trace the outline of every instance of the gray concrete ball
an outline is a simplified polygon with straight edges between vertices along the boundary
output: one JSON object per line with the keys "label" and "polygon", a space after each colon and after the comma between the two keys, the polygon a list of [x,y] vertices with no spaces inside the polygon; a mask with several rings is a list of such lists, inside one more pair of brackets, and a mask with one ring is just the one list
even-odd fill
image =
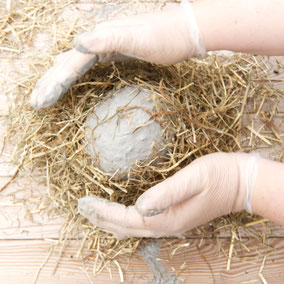
{"label": "gray concrete ball", "polygon": [[150,114],[155,108],[155,104],[153,100],[153,94],[148,90],[133,86],[128,86],[118,90],[114,90],[108,93],[104,102],[97,105],[92,113],[88,116],[85,125],[86,133],[86,144],[87,150],[94,160],[98,167],[110,174],[116,173],[120,174],[128,171],[139,161],[147,160],[153,151],[157,151],[162,148],[163,143],[163,129],[157,121],[151,118]]}

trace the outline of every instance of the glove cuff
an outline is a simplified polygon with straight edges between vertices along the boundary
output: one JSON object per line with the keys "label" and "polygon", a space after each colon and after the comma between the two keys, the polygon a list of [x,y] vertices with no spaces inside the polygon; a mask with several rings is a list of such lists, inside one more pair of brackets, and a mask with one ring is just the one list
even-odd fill
{"label": "glove cuff", "polygon": [[252,213],[253,213],[252,208],[252,199],[254,191],[258,169],[259,168],[258,163],[260,155],[256,153],[252,153],[254,154],[251,154],[247,161],[246,168],[245,180],[246,194],[244,201],[244,208],[247,212]]}
{"label": "glove cuff", "polygon": [[191,27],[191,34],[193,42],[195,46],[195,49],[194,54],[189,56],[189,57],[204,58],[206,55],[206,49],[202,41],[199,28],[196,20],[192,6],[188,0],[182,0],[181,5],[182,6],[183,6],[186,11],[188,15],[189,26]]}

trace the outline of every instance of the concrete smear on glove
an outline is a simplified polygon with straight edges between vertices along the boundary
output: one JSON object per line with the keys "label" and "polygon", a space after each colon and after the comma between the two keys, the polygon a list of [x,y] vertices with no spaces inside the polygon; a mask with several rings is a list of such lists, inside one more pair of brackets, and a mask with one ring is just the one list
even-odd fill
{"label": "concrete smear on glove", "polygon": [[151,283],[154,284],[181,284],[182,282],[181,280],[177,279],[174,273],[172,272],[168,272],[161,262],[157,259],[159,256],[161,244],[160,242],[151,242],[153,243],[149,243],[139,251],[139,255],[141,255],[144,259],[153,273],[154,277],[154,278]]}
{"label": "concrete smear on glove", "polygon": [[151,116],[147,111],[153,112],[155,106],[152,93],[140,88],[133,86],[129,86],[117,91],[113,91],[107,95],[106,100],[95,108],[94,113],[89,115],[85,127],[87,131],[87,149],[91,156],[95,158],[100,168],[107,172],[112,174],[116,172],[120,174],[127,171],[133,167],[135,163],[149,158],[152,151],[162,148],[162,140],[163,129],[157,121],[151,120]]}

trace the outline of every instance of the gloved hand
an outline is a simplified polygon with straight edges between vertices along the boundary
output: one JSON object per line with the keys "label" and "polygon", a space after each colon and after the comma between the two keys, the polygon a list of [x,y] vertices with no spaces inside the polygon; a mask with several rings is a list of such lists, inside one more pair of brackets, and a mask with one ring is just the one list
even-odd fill
{"label": "gloved hand", "polygon": [[134,206],[125,207],[124,205],[112,202],[93,196],[88,196],[80,199],[78,203],[78,211],[92,223],[105,231],[113,233],[117,238],[121,239],[127,237],[160,237],[181,234],[195,227],[206,223],[217,217],[233,212],[244,210],[252,212],[252,200],[255,182],[258,169],[259,158],[255,154],[235,153],[214,153],[202,157],[196,160],[173,176],[151,188],[141,195]]}
{"label": "gloved hand", "polygon": [[171,4],[168,8],[167,6],[160,11],[133,16],[107,22],[100,24],[92,31],[81,34],[75,38],[74,48],[83,53],[103,54],[108,53],[118,53],[159,64],[173,64],[192,57],[204,56],[206,51],[201,41],[198,27],[189,1],[184,1],[180,4]]}
{"label": "gloved hand", "polygon": [[181,3],[166,7],[160,11],[128,17],[118,20],[114,20],[97,25],[93,31],[84,33],[75,38],[74,49],[64,54],[57,59],[53,67],[47,71],[45,75],[37,82],[35,89],[32,94],[30,102],[33,107],[38,109],[50,106],[56,102],[68,89],[73,82],[81,75],[89,69],[94,63],[120,59],[121,55],[131,58],[137,58],[159,64],[173,64],[192,57],[204,56],[206,51],[200,39],[199,30],[190,5],[186,0]]}

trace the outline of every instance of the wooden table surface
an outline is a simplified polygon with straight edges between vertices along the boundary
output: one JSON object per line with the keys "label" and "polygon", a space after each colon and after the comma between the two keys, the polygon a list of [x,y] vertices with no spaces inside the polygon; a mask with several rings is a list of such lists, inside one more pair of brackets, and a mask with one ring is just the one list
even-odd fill
{"label": "wooden table surface", "polygon": [[[61,246],[55,247],[51,255],[51,249],[58,239],[58,232],[62,225],[64,219],[60,216],[50,221],[46,216],[29,215],[20,200],[24,198],[37,200],[40,192],[45,192],[45,186],[34,183],[30,184],[24,176],[17,179],[0,194],[0,283],[33,283],[37,278],[37,283],[120,283],[120,278],[118,267],[111,263],[111,276],[108,269],[104,269],[100,274],[94,275],[93,270],[94,258],[90,258],[83,263],[76,256],[79,240],[72,240],[66,247],[61,256],[56,272],[53,272]],[[216,240],[193,237],[183,240],[185,247],[172,255],[172,251],[164,240],[159,256],[155,259],[162,265],[168,273],[172,272],[179,279],[187,283],[284,283],[284,228],[268,223],[268,227],[271,231],[265,244],[252,239],[245,242],[247,248],[240,246],[235,246],[236,254],[241,258],[234,257],[231,261],[230,270],[226,270],[231,239],[231,235],[225,235]],[[5,116],[8,112],[9,99],[2,95],[7,89],[11,88],[11,94],[23,75],[31,72],[28,61],[30,57],[41,59],[48,56],[50,52],[49,48],[39,40],[36,46],[27,47],[18,55],[11,60],[4,51],[0,51],[0,151],[5,140],[6,130],[6,123]],[[100,20],[114,16],[120,13],[131,13],[150,9],[155,5],[160,7],[162,2],[154,1],[113,1],[84,1],[77,1],[65,6],[62,13],[62,19],[68,24],[75,14],[78,21],[84,22],[87,27],[91,27],[95,19]],[[137,252],[129,258],[122,258],[118,260],[123,272],[125,283],[150,283],[153,279],[153,273],[141,255]],[[12,144],[6,144],[0,158],[0,188],[12,177],[16,167],[10,163],[10,158],[13,148]],[[284,70],[275,65],[273,59],[269,59],[268,70],[272,75],[278,79],[277,86],[282,89],[284,85]],[[261,144],[258,150],[262,155],[273,158],[279,156],[284,146],[274,143],[271,148]],[[284,99],[282,98],[278,106],[278,125],[284,135],[283,119],[284,115]],[[267,230],[263,223],[255,227],[261,232]],[[52,34],[53,30],[47,30],[44,36],[45,41]],[[272,71],[277,68],[278,74]],[[247,116],[248,124],[251,117]],[[248,238],[244,233],[243,238]]]}

